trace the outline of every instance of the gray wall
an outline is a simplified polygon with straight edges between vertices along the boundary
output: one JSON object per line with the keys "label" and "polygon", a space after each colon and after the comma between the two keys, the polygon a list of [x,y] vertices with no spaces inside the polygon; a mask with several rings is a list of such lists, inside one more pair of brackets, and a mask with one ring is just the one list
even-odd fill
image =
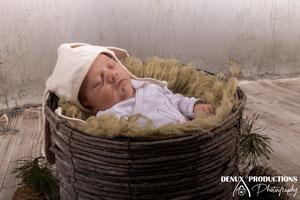
{"label": "gray wall", "polygon": [[0,0],[0,108],[12,107],[29,103],[40,103],[46,80],[52,71],[56,61],[56,50],[59,44],[65,42],[84,42],[94,44],[115,46],[127,49],[131,55],[144,59],[148,57],[157,56],[165,58],[179,58],[185,63],[193,63],[202,68],[215,73],[225,71],[228,60],[236,60],[244,64],[242,73],[245,78],[268,76],[300,74],[300,1],[296,0],[157,0],[37,0]]}

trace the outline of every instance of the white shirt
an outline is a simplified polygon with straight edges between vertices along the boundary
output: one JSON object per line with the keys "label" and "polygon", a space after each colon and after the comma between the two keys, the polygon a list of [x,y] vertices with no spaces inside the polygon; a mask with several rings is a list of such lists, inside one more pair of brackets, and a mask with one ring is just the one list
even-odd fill
{"label": "white shirt", "polygon": [[[96,116],[97,118],[103,115],[107,115],[114,114],[119,118],[122,116],[127,116],[135,114],[141,114],[147,117],[152,120],[155,127],[159,127],[165,124],[170,123],[176,123],[178,122],[183,123],[194,117],[193,109],[195,104],[199,99],[193,97],[191,98],[185,97],[180,94],[173,94],[173,92],[167,88],[166,82],[162,86],[145,81],[135,80],[131,80],[132,85],[136,90],[135,95],[131,98],[119,103],[108,109],[104,111],[98,111]],[[143,122],[138,121],[142,126]]]}

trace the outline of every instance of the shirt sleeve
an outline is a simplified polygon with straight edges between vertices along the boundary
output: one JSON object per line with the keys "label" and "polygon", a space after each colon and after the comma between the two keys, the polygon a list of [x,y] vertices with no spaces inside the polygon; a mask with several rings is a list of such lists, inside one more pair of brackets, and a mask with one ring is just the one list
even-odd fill
{"label": "shirt sleeve", "polygon": [[189,98],[190,97],[184,97],[183,95],[179,94],[175,94],[165,86],[164,85],[163,90],[164,93],[167,97],[180,112],[186,117],[191,119],[195,118],[194,111],[193,113],[195,103],[200,102],[202,101],[198,98],[193,97]]}

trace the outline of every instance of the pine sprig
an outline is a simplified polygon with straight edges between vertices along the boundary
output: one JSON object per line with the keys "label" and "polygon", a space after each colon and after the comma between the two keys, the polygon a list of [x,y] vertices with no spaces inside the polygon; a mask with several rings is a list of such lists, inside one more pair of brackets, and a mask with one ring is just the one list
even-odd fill
{"label": "pine sprig", "polygon": [[256,166],[261,162],[265,164],[268,159],[269,161],[269,154],[273,151],[271,147],[270,142],[271,138],[268,135],[258,134],[265,129],[259,128],[254,128],[254,124],[257,120],[259,118],[259,114],[255,113],[254,113],[250,119],[248,116],[242,118],[241,127],[240,132],[241,130],[241,140],[240,144],[241,148],[241,156],[240,163],[242,167],[243,165],[243,170],[241,173],[244,175],[248,172],[250,167],[254,167]]}
{"label": "pine sprig", "polygon": [[16,177],[22,179],[22,184],[28,185],[29,186],[35,189],[50,200],[58,200],[59,198],[59,184],[58,180],[55,175],[53,170],[50,165],[46,162],[44,157],[36,157],[38,158],[30,159],[22,159],[15,161],[20,164],[21,164],[21,166],[17,168],[16,168],[11,172],[17,174]]}

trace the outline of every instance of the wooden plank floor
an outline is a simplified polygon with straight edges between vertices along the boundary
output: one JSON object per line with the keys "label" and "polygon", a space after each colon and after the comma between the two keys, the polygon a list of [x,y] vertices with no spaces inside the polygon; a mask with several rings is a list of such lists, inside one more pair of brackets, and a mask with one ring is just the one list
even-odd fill
{"label": "wooden plank floor", "polygon": [[17,184],[21,182],[15,178],[15,174],[11,174],[12,170],[19,165],[15,161],[22,158],[35,157],[41,156],[41,150],[43,143],[43,138],[41,134],[42,129],[41,112],[41,108],[29,108],[27,109],[15,110],[11,110],[6,113],[10,120],[4,130],[2,129],[0,133],[0,196],[0,200],[11,200],[14,192],[17,188]]}
{"label": "wooden plank floor", "polygon": [[[267,135],[271,138],[271,145],[274,152],[270,155],[270,159],[268,165],[277,170],[280,174],[290,176],[298,176],[298,181],[295,187],[298,188],[297,196],[291,199],[300,199],[300,125],[300,77],[296,78],[277,79],[273,80],[269,79],[253,81],[241,81],[239,84],[242,89],[247,95],[247,101],[244,114],[251,115],[255,112],[261,115],[255,124],[257,127],[266,128],[260,133]],[[287,184],[290,186],[293,184]]]}
{"label": "wooden plank floor", "polygon": [[[265,128],[262,133],[268,135],[272,138],[272,147],[274,151],[271,155],[269,165],[283,175],[298,176],[298,185],[296,185],[299,191],[300,173],[300,77],[294,78],[269,80],[249,81],[240,81],[240,87],[246,92],[248,99],[244,113],[250,115],[254,112],[258,112],[261,116],[256,123],[257,126]],[[17,165],[14,161],[24,157],[36,157],[41,155],[41,150],[43,143],[43,138],[41,134],[42,129],[41,108],[27,108],[25,109],[8,111],[9,123],[4,131],[0,129],[0,200],[10,200],[19,182],[11,172]],[[300,190],[297,195],[294,199],[300,200]],[[0,111],[0,117],[4,113]]]}

